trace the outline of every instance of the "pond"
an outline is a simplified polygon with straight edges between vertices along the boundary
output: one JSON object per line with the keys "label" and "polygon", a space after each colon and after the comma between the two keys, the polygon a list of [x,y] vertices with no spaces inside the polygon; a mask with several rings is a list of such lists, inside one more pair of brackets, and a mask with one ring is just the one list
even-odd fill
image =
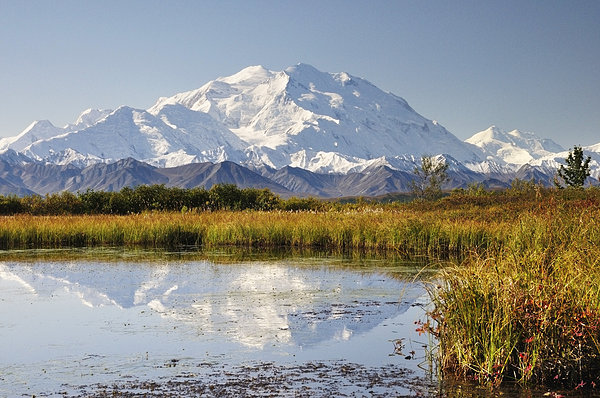
{"label": "pond", "polygon": [[417,275],[424,262],[401,262],[382,259],[356,259],[331,256],[233,256],[229,253],[213,253],[209,256],[131,254],[124,251],[79,253],[0,258],[0,396],[366,396],[437,395],[438,387],[428,353],[431,346],[428,335],[416,333],[415,321],[424,320],[428,296]]}

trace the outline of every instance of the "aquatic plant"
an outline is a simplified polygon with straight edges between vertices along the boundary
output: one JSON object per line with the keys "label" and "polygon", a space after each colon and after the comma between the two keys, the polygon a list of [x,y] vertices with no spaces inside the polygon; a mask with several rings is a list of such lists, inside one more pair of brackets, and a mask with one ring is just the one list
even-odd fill
{"label": "aquatic plant", "polygon": [[435,306],[430,315],[438,323],[429,329],[438,337],[441,366],[447,372],[474,378],[486,384],[496,385],[508,380],[514,380],[524,384],[531,383],[566,386],[572,388],[600,386],[600,214],[596,203],[584,203],[567,207],[558,203],[550,207],[541,207],[540,211],[521,215],[511,229],[502,245],[468,257],[462,264],[443,270],[439,283],[429,290]]}

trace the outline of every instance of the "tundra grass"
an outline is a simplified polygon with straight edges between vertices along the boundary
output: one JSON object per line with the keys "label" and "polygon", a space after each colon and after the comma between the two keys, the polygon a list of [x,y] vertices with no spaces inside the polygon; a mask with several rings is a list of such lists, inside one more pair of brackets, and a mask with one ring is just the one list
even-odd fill
{"label": "tundra grass", "polygon": [[474,248],[486,248],[501,239],[503,229],[508,227],[507,222],[483,222],[472,219],[462,219],[451,214],[445,216],[438,212],[431,214],[409,211],[361,211],[340,212],[334,211],[320,213],[304,212],[299,213],[250,211],[246,212],[221,211],[192,214],[170,213],[150,213],[122,216],[99,215],[95,216],[36,216],[24,215],[0,217],[0,249],[79,247],[112,246],[167,248],[192,245],[210,248],[220,246],[313,248],[311,249],[388,251],[403,254],[455,255]]}
{"label": "tundra grass", "polygon": [[532,383],[573,388],[600,388],[600,213],[597,207],[565,208],[557,207],[538,214],[523,214],[517,219],[502,246],[469,256],[461,265],[444,269],[440,284],[433,286],[430,291],[434,305],[431,315],[435,322],[427,325],[438,338],[441,367],[445,372],[473,378],[487,384],[495,385],[511,380],[526,384]]}

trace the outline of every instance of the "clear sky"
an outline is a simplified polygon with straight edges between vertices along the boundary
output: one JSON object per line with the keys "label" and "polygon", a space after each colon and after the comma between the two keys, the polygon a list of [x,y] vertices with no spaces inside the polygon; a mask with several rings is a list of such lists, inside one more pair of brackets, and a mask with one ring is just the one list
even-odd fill
{"label": "clear sky", "polygon": [[505,130],[519,129],[547,137],[566,147],[600,143],[600,0],[403,1],[302,0],[260,1],[107,0],[97,1],[65,0],[0,0],[0,136],[16,135],[35,120],[48,119],[58,126],[74,121],[85,108],[114,108],[123,105],[146,109],[159,97],[197,88],[210,80],[235,73],[247,66],[260,64],[275,71],[302,62],[328,72],[345,72],[367,79],[382,89],[405,98],[419,114],[439,122],[462,140],[493,124]]}

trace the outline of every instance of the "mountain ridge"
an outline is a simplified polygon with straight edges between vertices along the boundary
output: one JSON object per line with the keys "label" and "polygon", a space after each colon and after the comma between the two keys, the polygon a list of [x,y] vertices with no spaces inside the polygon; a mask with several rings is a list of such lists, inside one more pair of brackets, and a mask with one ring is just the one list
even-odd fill
{"label": "mountain ridge", "polygon": [[[167,168],[161,168],[130,158],[123,159],[113,163],[98,163],[83,167],[72,165],[59,165],[37,162],[21,164],[10,164],[0,157],[0,195],[16,194],[20,196],[33,194],[44,195],[63,191],[84,192],[89,189],[97,191],[118,191],[125,187],[134,187],[141,185],[163,184],[168,187],[175,186],[183,188],[203,187],[207,189],[217,184],[234,184],[241,188],[266,188],[283,197],[300,196],[314,196],[327,198],[357,196],[376,196],[388,193],[409,190],[410,182],[413,178],[412,173],[393,169],[387,166],[378,166],[366,171],[343,174],[320,174],[304,169],[287,166],[278,170],[267,168],[252,170],[233,162],[227,161],[219,163],[195,163]],[[485,175],[475,173],[465,174],[450,170],[451,181],[446,188],[466,188],[469,183],[475,181],[489,185]],[[509,186],[508,180],[503,183],[503,187]]]}
{"label": "mountain ridge", "polygon": [[[548,182],[568,153],[560,145],[529,132],[514,130],[506,132],[493,125],[462,142],[436,121],[420,116],[404,98],[380,89],[365,79],[342,72],[334,73],[322,72],[310,65],[301,63],[275,72],[262,66],[250,66],[235,74],[210,81],[198,88],[158,99],[146,110],[123,106],[113,110],[88,109],[82,112],[75,122],[60,128],[45,120],[33,122],[17,136],[0,139],[0,159],[15,169],[13,174],[3,168],[2,191],[48,193],[52,189],[116,189],[133,184],[152,183],[211,184],[217,181],[262,184],[284,194],[311,194],[329,196],[367,195],[408,189],[411,174],[423,155],[435,156],[448,162],[453,180],[447,187],[461,187],[470,181],[501,185],[518,175],[531,176]],[[583,149],[592,156],[592,176],[600,179],[600,143]],[[68,176],[65,180],[51,178],[53,173]],[[175,178],[173,170],[183,173],[188,177]],[[198,176],[189,176],[194,169]]]}
{"label": "mountain ridge", "polygon": [[346,73],[326,73],[304,63],[276,72],[260,66],[249,67],[231,76],[215,79],[197,89],[158,99],[147,111],[123,106],[113,111],[88,109],[82,113],[76,122],[61,129],[48,123],[24,130],[18,137],[0,140],[0,150],[12,149],[38,161],[60,164],[74,163],[81,166],[104,162],[112,162],[129,157],[160,167],[168,167],[197,162],[218,162],[229,160],[244,165],[266,165],[276,168],[291,166],[324,173],[345,173],[366,168],[376,159],[389,159],[428,152],[449,154],[462,161],[479,161],[482,154],[477,147],[461,141],[439,124],[420,115],[401,97],[384,92],[366,80]]}

